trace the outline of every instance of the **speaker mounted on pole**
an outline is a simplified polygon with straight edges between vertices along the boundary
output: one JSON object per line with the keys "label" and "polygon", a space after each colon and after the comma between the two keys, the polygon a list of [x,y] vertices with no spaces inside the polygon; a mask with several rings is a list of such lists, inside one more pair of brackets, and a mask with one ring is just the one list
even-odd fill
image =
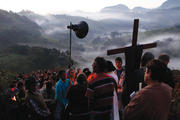
{"label": "speaker mounted on pole", "polygon": [[78,38],[83,39],[87,34],[89,30],[88,24],[84,21],[82,21],[77,24],[72,24],[70,21],[70,25],[66,27],[69,29],[70,29],[70,59],[69,67],[70,69],[72,65],[71,52],[72,47],[71,46],[72,42],[71,41],[72,41],[72,37],[71,33],[73,33],[71,31],[73,30]]}

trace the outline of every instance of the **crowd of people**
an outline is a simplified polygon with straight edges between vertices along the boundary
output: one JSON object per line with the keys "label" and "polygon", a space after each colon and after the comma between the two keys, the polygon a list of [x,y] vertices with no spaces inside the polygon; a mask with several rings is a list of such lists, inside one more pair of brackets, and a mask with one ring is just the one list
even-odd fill
{"label": "crowd of people", "polygon": [[117,57],[114,61],[115,65],[114,67],[113,62],[102,57],[96,57],[92,65],[92,71],[87,68],[82,69],[78,68],[77,70],[73,68],[57,70],[40,70],[26,74],[19,74],[12,82],[6,91],[1,90],[0,99],[0,119],[5,120],[169,120],[176,120],[180,119],[180,114],[170,114],[173,96],[172,97],[172,92],[175,86],[172,71],[167,67],[170,59],[168,55],[164,54],[160,55],[157,60],[152,53],[146,52],[141,59],[141,65],[140,69],[135,70],[133,76],[135,84],[131,85],[133,91],[129,96],[125,93],[124,89],[128,83],[125,78],[126,74],[126,69],[122,61],[121,57]]}

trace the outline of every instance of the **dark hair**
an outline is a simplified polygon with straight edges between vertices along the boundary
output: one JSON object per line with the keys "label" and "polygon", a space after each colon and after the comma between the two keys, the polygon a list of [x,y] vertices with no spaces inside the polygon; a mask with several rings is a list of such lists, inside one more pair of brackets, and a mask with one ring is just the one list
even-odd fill
{"label": "dark hair", "polygon": [[85,74],[80,74],[78,75],[76,81],[77,79],[78,84],[82,84],[83,85],[85,83],[87,83],[87,78]]}
{"label": "dark hair", "polygon": [[66,71],[64,70],[60,70],[58,73],[57,77],[58,81],[57,79],[58,82],[59,78],[62,78],[65,72],[66,74]]}
{"label": "dark hair", "polygon": [[106,71],[106,60],[102,57],[96,57],[94,61],[95,65],[95,67],[93,69],[95,73],[101,73]]}
{"label": "dark hair", "polygon": [[145,52],[141,59],[141,66],[146,66],[146,64],[150,61],[154,59],[154,55],[150,52],[146,52],[146,54]]}
{"label": "dark hair", "polygon": [[79,74],[76,79],[78,84],[79,85],[83,87],[84,89],[83,93],[84,92],[85,92],[87,88],[87,84],[88,84],[87,82],[87,78],[85,74]]}
{"label": "dark hair", "polygon": [[151,78],[153,81],[157,81],[161,82],[165,81],[166,77],[165,79],[166,73],[167,68],[164,63],[160,61],[155,59],[156,60],[153,60],[149,63],[147,67],[148,71],[151,71]]}
{"label": "dark hair", "polygon": [[116,57],[115,61],[117,61],[122,62],[122,58],[120,57]]}
{"label": "dark hair", "polygon": [[170,57],[166,54],[162,54],[158,57],[158,61],[159,60],[163,62],[169,62]]}
{"label": "dark hair", "polygon": [[90,68],[84,68],[83,71],[84,74],[88,77],[91,73],[92,72],[88,69]]}
{"label": "dark hair", "polygon": [[116,70],[116,69],[112,62],[108,60],[109,61],[106,61],[107,72],[110,72]]}

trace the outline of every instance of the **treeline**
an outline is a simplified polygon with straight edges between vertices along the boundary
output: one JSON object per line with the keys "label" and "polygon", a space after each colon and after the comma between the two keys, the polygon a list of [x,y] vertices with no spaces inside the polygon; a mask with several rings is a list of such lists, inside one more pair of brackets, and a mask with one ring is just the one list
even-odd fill
{"label": "treeline", "polygon": [[55,49],[51,49],[38,47],[32,47],[26,46],[14,45],[0,52],[0,70],[8,70],[16,72],[27,72],[34,71],[40,69],[50,69],[56,67],[60,67],[65,68],[68,66],[69,60],[69,56],[67,51],[63,52],[61,52]]}

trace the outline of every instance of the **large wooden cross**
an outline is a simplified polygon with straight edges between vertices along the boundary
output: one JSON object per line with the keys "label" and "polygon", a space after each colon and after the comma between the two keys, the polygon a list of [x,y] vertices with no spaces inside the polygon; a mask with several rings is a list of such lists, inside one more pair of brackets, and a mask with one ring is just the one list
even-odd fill
{"label": "large wooden cross", "polygon": [[[131,57],[124,58],[126,59],[126,73],[125,80],[126,84],[123,90],[122,95],[122,102],[124,106],[126,106],[130,100],[129,95],[134,91],[134,87],[135,87],[137,81],[135,80],[133,76],[136,69],[139,69],[140,65],[140,58],[142,54],[142,51],[140,52],[137,50],[139,50],[137,45],[138,31],[139,23],[139,19],[135,19],[134,22],[133,33],[132,42],[132,46],[121,48],[109,50],[107,50],[107,55],[111,55],[121,53],[126,53],[124,54]],[[148,44],[144,44],[140,45],[140,48],[143,50],[144,49],[152,48],[157,46],[157,43],[150,43]],[[129,53],[127,52],[128,50],[129,52]],[[138,54],[140,54],[141,53],[141,55]]]}
{"label": "large wooden cross", "polygon": [[[132,42],[132,46],[128,46],[131,47],[132,47],[132,48],[135,53],[135,49],[137,45],[138,31],[139,23],[139,19],[135,19],[134,21],[133,34]],[[126,48],[125,46],[124,48],[120,48],[109,50],[107,50],[107,55],[111,55],[120,53],[124,53]],[[157,46],[157,43],[150,43],[148,44],[142,44],[143,48],[144,49],[153,48]]]}

